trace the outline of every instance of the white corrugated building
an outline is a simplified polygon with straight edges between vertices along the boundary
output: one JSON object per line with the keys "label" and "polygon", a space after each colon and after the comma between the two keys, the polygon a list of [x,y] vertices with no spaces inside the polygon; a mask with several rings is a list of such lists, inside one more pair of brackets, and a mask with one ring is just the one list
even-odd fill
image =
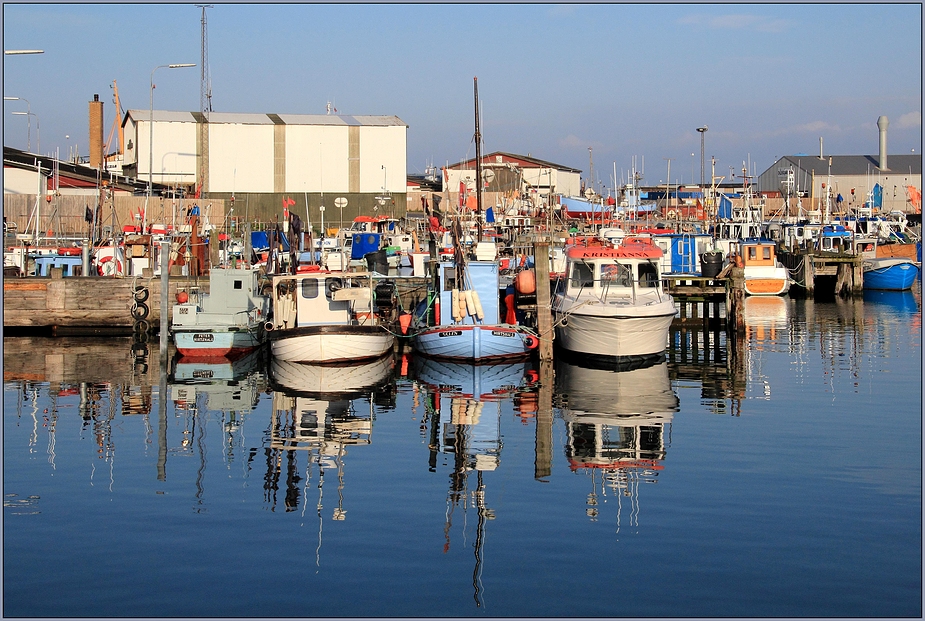
{"label": "white corrugated building", "polygon": [[[149,124],[150,110],[128,110],[123,121],[125,149],[124,174],[146,181],[153,167],[153,183],[194,187],[201,185],[202,191],[209,194],[282,193],[379,194],[383,191],[402,195],[406,190],[406,159],[407,125],[396,116],[209,113],[206,149],[200,149],[199,130],[203,116],[200,112],[153,111],[153,128]],[[201,172],[201,150],[207,154],[206,165]],[[153,129],[153,143],[148,141]]]}

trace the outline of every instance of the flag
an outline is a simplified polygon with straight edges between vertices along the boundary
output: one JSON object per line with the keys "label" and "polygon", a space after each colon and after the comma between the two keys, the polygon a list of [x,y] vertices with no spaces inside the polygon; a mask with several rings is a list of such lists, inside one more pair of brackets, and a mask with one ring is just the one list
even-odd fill
{"label": "flag", "polygon": [[489,223],[494,223],[495,221],[494,215],[492,207],[488,207],[486,211],[486,222]]}
{"label": "flag", "polygon": [[459,207],[461,208],[465,206],[465,200],[466,186],[464,182],[460,180],[459,189]]}

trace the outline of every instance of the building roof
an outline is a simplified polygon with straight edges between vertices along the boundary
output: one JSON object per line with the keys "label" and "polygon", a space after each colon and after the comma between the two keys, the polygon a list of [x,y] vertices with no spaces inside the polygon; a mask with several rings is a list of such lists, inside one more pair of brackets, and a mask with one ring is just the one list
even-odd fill
{"label": "building roof", "polygon": [[[408,125],[395,115],[337,115],[315,114],[236,113],[210,112],[208,119],[209,124],[287,125],[361,126],[406,126]],[[183,122],[196,123],[202,113],[198,112],[153,110],[154,122]],[[147,121],[151,116],[151,110],[132,109],[126,112],[123,126],[129,117],[139,121]]]}
{"label": "building roof", "polygon": [[779,166],[783,163],[788,163],[807,172],[812,171],[817,176],[826,176],[829,172],[829,163],[831,159],[831,174],[836,176],[855,175],[862,175],[879,172],[897,174],[909,173],[921,175],[922,167],[922,154],[887,155],[888,170],[880,171],[879,166],[879,155],[840,155],[825,156],[821,160],[818,156],[806,155],[794,155],[782,157],[775,166]]}
{"label": "building roof", "polygon": [[[99,172],[95,167],[58,160],[57,164],[61,187],[97,187]],[[51,169],[55,164],[54,157],[33,154],[10,147],[3,146],[3,166],[34,171],[37,167],[37,162],[41,162],[43,172],[51,175]],[[146,183],[124,176],[103,172],[101,179],[105,181],[112,187],[129,192],[146,188]],[[154,183],[152,187],[158,187],[162,184]]]}
{"label": "building roof", "polygon": [[[501,157],[501,163],[506,164],[510,163],[517,165],[522,168],[552,168],[560,171],[578,173],[583,172],[580,170],[531,157],[504,152],[496,151],[486,155],[482,155],[482,164],[497,164],[497,158]],[[474,158],[447,167],[448,169],[459,170],[470,170],[474,168],[476,162]]]}

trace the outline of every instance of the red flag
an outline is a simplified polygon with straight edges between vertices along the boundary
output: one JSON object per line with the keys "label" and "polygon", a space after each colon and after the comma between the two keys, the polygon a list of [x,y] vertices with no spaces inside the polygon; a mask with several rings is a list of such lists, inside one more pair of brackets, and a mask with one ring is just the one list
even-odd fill
{"label": "red flag", "polygon": [[465,200],[466,186],[464,182],[460,180],[459,191],[459,207],[462,208],[465,204]]}

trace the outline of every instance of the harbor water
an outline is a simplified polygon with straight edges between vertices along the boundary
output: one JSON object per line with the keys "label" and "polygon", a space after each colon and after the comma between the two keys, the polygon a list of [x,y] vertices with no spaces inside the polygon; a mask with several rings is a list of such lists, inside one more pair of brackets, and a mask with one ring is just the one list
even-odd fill
{"label": "harbor water", "polygon": [[644,617],[922,617],[922,410],[921,281],[910,292],[867,292],[857,300],[746,299],[746,332],[733,343],[705,339],[702,331],[673,329],[666,359],[635,367],[602,370],[558,357],[550,369],[533,362],[473,367],[406,356],[343,369],[280,364],[256,354],[231,365],[171,360],[166,374],[158,374],[158,343],[133,343],[132,339],[4,338],[4,411],[3,615],[10,617]]}

